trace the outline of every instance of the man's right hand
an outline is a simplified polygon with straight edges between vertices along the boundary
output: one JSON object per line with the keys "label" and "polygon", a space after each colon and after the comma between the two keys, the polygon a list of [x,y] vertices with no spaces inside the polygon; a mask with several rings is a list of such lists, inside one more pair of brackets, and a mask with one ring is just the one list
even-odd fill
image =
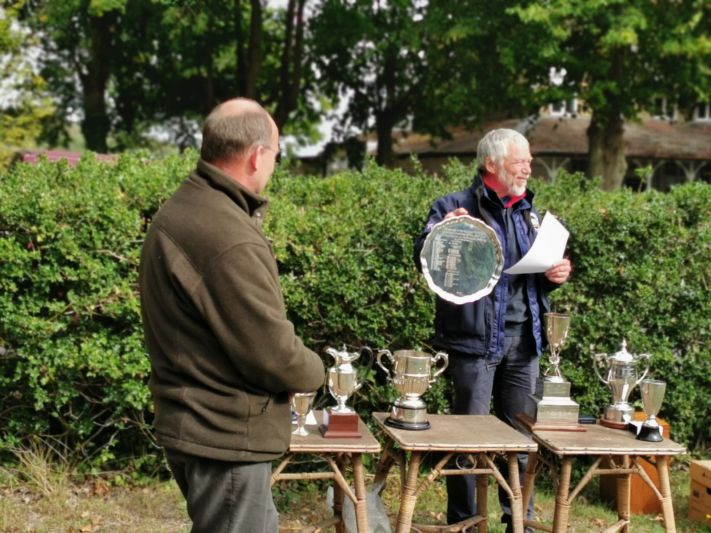
{"label": "man's right hand", "polygon": [[448,213],[444,216],[444,220],[457,216],[467,215],[469,214],[466,208],[460,207],[459,207]]}

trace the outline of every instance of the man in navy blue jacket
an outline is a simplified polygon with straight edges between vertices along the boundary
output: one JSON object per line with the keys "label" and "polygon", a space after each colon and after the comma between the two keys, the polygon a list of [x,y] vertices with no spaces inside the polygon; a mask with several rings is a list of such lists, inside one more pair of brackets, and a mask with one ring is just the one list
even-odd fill
{"label": "man in navy blue jacket", "polygon": [[[495,416],[515,428],[519,426],[516,415],[526,411],[529,394],[533,392],[539,371],[539,358],[546,343],[542,316],[549,310],[548,293],[569,278],[572,269],[569,260],[564,259],[542,274],[511,275],[504,273],[490,294],[472,303],[457,305],[436,297],[434,348],[450,353],[448,372],[453,381],[454,397],[452,408],[454,414],[489,414],[492,398]],[[440,197],[432,204],[424,231],[416,240],[414,257],[417,267],[421,270],[420,255],[425,239],[434,225],[443,220],[454,216],[467,215],[480,219],[494,229],[502,246],[505,259],[504,270],[513,265],[530,250],[539,225],[539,217],[533,206],[533,193],[527,189],[532,159],[527,139],[517,131],[508,128],[489,131],[480,141],[477,148],[478,174],[468,189]],[[447,523],[455,523],[476,514],[474,476],[448,476],[447,480],[448,496]],[[500,490],[499,497],[504,514],[502,520],[510,531],[511,511],[507,495]],[[527,455],[521,454],[519,458],[520,480],[524,479]],[[532,519],[532,501],[527,512]]]}

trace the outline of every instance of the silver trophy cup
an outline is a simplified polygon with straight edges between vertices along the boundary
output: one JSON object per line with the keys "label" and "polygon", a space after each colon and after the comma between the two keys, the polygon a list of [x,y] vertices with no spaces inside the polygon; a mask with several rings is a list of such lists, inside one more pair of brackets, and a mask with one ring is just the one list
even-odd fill
{"label": "silver trophy cup", "polygon": [[570,398],[571,383],[564,379],[560,371],[560,352],[567,338],[571,319],[569,315],[556,313],[545,313],[543,318],[550,351],[549,366],[542,377],[537,378],[535,392],[529,395],[531,402],[529,412],[521,413],[518,417],[528,428],[537,429],[576,431],[585,431],[579,423],[579,405]]}
{"label": "silver trophy cup", "polygon": [[[390,416],[386,419],[385,423],[393,427],[412,430],[421,430],[428,429],[430,425],[426,418],[427,408],[421,397],[435,380],[448,367],[448,355],[444,352],[439,352],[432,356],[426,353],[412,350],[399,350],[392,353],[388,350],[380,350],[377,354],[377,363],[386,373],[399,395],[392,405]],[[381,362],[384,355],[389,361],[392,368],[392,372]]]}
{"label": "silver trophy cup", "polygon": [[327,348],[326,353],[334,358],[335,364],[328,369],[327,385],[330,394],[337,402],[337,406],[327,408],[324,414],[324,422],[320,428],[324,437],[356,437],[360,436],[358,415],[354,410],[346,405],[347,400],[362,387],[362,383],[358,378],[357,369],[351,364],[364,354],[368,355],[371,364],[372,360],[372,352],[369,347],[364,347],[358,352],[348,352],[345,345],[340,351],[333,348]]}
{"label": "silver trophy cup", "polygon": [[661,407],[665,393],[666,385],[664,381],[648,379],[641,382],[641,393],[644,411],[647,417],[640,429],[637,439],[650,442],[659,442],[663,440],[661,433],[660,426],[655,418]]}
{"label": "silver trophy cup", "polygon": [[570,322],[570,315],[555,313],[545,313],[544,320],[550,353],[549,361],[550,365],[548,369],[544,372],[545,381],[561,383],[565,381],[562,376],[559,368],[560,362],[560,351],[567,338]]}
{"label": "silver trophy cup", "polygon": [[372,357],[372,351],[366,347],[362,348],[360,352],[348,352],[344,345],[341,351],[331,348],[327,348],[326,353],[334,358],[335,366],[328,368],[328,388],[331,395],[337,402],[337,406],[331,410],[334,413],[352,413],[355,411],[346,405],[347,399],[363,385],[358,379],[357,372],[351,363],[359,359],[363,353],[369,353]]}
{"label": "silver trophy cup", "polygon": [[[594,354],[595,370],[600,380],[609,387],[612,393],[613,403],[607,406],[600,423],[605,426],[618,429],[624,429],[634,416],[634,408],[627,402],[633,388],[641,382],[649,371],[648,360],[651,354],[644,354],[632,355],[626,349],[627,343],[623,339],[620,351],[612,355],[602,354]],[[643,360],[647,360],[647,366],[640,376],[638,372],[638,365]],[[598,367],[606,367],[605,376],[601,375]]]}

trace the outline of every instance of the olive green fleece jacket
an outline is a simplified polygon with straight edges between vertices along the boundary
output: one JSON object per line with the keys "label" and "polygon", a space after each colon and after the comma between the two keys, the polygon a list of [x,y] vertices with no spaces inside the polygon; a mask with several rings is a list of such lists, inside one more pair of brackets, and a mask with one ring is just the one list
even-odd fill
{"label": "olive green fleece jacket", "polygon": [[158,442],[165,447],[193,455],[227,461],[259,462],[272,460],[284,453],[290,442],[291,417],[288,396],[290,392],[314,391],[321,386],[326,375],[320,356],[305,347],[287,318],[272,249],[260,227],[267,201],[249,192],[217,168],[201,160],[197,167],[159,211],[151,223],[142,248],[139,279],[144,335],[151,361],[150,387],[155,407],[155,426]]}

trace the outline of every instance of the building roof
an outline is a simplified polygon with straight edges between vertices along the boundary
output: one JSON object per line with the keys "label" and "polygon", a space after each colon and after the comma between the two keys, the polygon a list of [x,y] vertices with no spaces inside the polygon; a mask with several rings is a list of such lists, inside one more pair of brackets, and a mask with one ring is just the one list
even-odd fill
{"label": "building roof", "polygon": [[[474,155],[478,141],[486,131],[496,128],[512,128],[523,132],[530,141],[532,155],[586,156],[588,152],[587,128],[590,122],[590,117],[573,117],[543,116],[531,121],[512,119],[490,122],[480,128],[469,131],[460,128],[452,129],[452,139],[442,139],[432,142],[430,137],[419,135],[404,136],[396,141],[394,152],[399,155],[414,153],[421,156],[449,156]],[[711,160],[711,121],[674,122],[667,120],[649,118],[638,122],[627,122],[623,130],[627,157],[636,158],[702,160]]]}

